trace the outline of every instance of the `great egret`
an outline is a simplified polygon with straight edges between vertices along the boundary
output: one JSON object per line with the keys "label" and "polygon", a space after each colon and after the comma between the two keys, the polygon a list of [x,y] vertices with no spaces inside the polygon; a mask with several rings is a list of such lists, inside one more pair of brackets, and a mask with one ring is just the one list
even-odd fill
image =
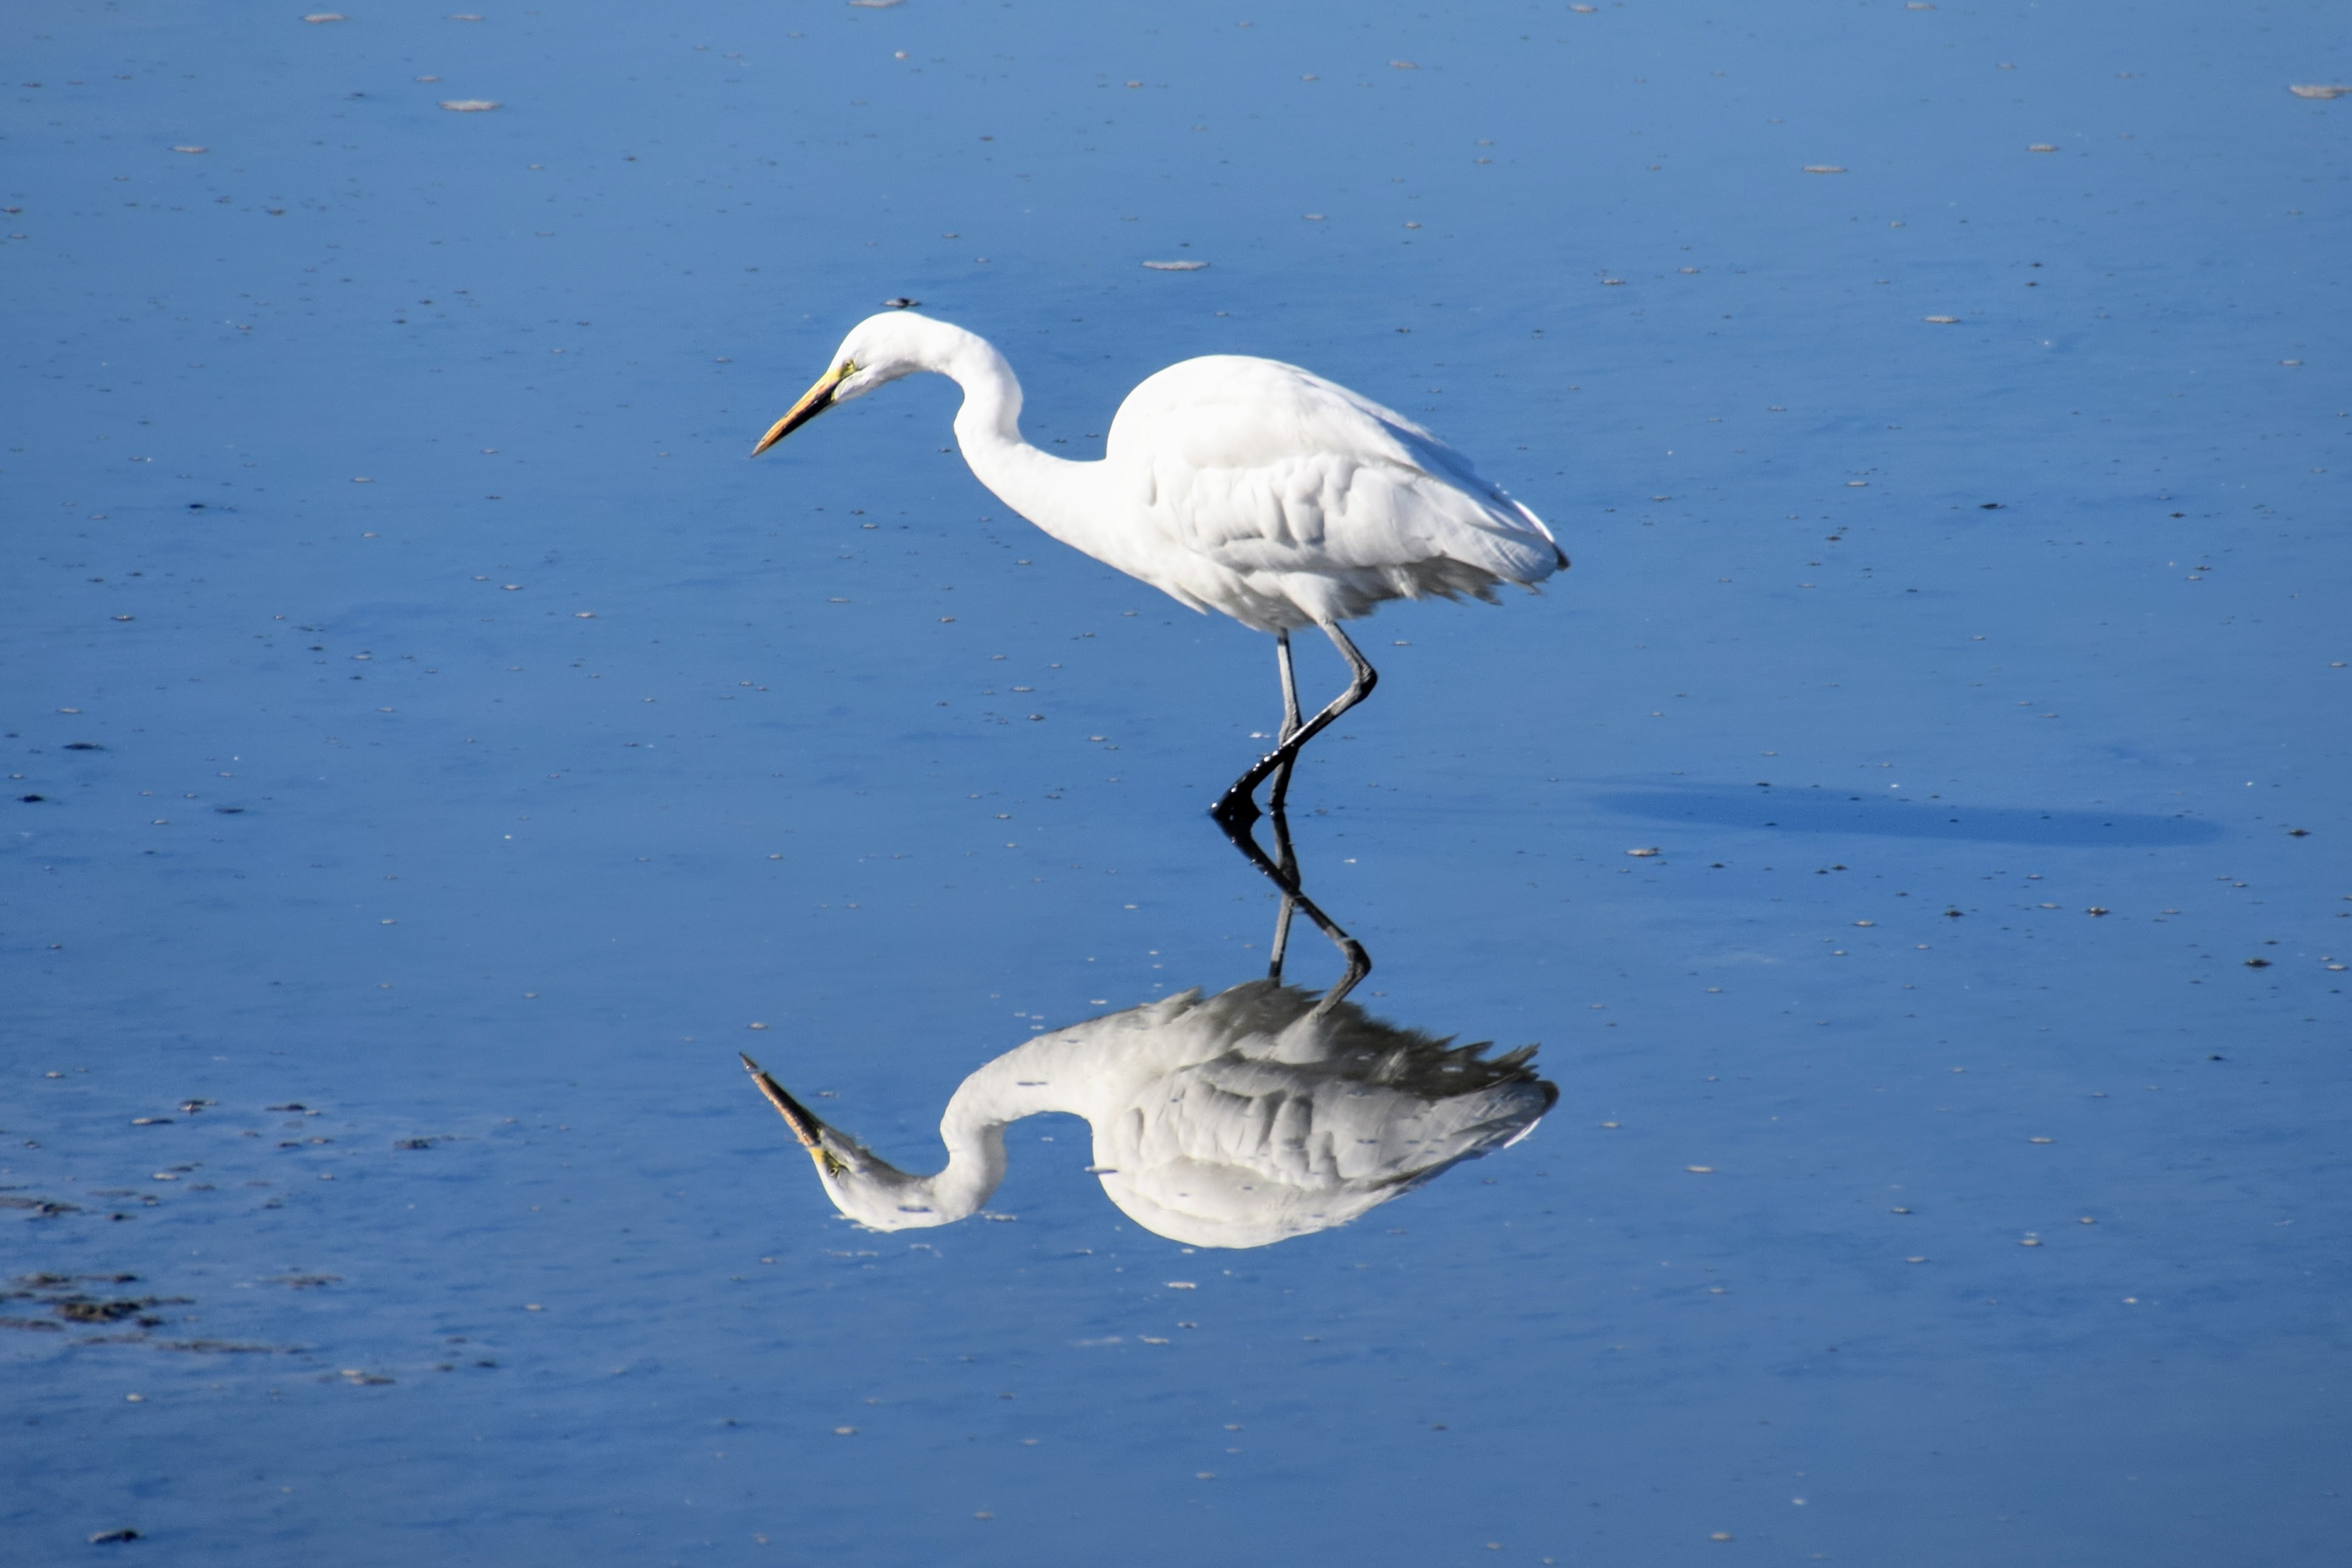
{"label": "great egret", "polygon": [[[1492,602],[1499,582],[1533,586],[1570,563],[1548,528],[1529,509],[1476,474],[1465,457],[1405,417],[1297,366],[1243,355],[1188,359],[1146,378],[1120,404],[1099,462],[1063,460],[1025,443],[1017,428],[1023,392],[1004,356],[979,335],[908,309],[866,319],[846,336],[824,375],[758,441],[754,457],[826,409],[918,371],[949,375],[965,393],[953,426],[968,465],[988,489],[1050,535],[1203,612],[1213,608],[1275,638],[1286,714],[1277,745],[1230,787],[1214,808],[1221,821],[1246,823],[1257,815],[1255,789],[1274,775],[1269,805],[1280,805],[1298,748],[1372,690],[1377,673],[1339,627],[1391,599],[1472,596]],[[1318,625],[1350,665],[1350,685],[1314,717],[1301,722],[1288,634]]]}
{"label": "great egret", "polygon": [[1042,1112],[1075,1113],[1091,1124],[1094,1170],[1111,1201],[1143,1228],[1192,1247],[1253,1248],[1340,1225],[1426,1182],[1454,1165],[1517,1142],[1554,1104],[1558,1091],[1529,1066],[1533,1045],[1495,1056],[1375,1019],[1352,1003],[1320,1001],[1312,992],[1258,978],[1205,998],[1198,989],[1041,1034],[971,1073],[950,1098],[940,1126],[949,1161],[932,1176],[904,1172],[813,1113],[746,1056],[743,1064],[813,1159],[827,1196],[843,1214],[873,1230],[895,1230],[951,1224],[979,1211],[1005,1175],[1004,1126]]}

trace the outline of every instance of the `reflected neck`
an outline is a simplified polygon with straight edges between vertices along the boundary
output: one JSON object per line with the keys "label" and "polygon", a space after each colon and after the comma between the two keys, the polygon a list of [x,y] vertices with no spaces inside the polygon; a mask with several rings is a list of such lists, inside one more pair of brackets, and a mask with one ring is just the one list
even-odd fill
{"label": "reflected neck", "polygon": [[926,1206],[931,1211],[926,1223],[949,1224],[977,1213],[1002,1183],[1008,1165],[1003,1129],[1012,1122],[1048,1112],[1085,1113],[1055,1079],[1064,1041],[1033,1041],[988,1063],[970,1075],[957,1090],[942,1115],[940,1133],[948,1152],[947,1166],[934,1176],[911,1178],[898,1200],[903,1207]]}

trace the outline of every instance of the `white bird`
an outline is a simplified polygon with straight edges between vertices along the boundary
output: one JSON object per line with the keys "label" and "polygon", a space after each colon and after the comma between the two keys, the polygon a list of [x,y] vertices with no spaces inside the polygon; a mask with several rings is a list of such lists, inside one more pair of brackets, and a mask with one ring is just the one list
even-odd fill
{"label": "white bird", "polygon": [[1424,1183],[1454,1165],[1517,1142],[1549,1112],[1559,1092],[1530,1067],[1533,1045],[1486,1059],[1484,1044],[1462,1046],[1372,1019],[1359,1007],[1266,980],[1251,980],[1204,1000],[1198,989],[1037,1036],[972,1072],[950,1097],[940,1128],[950,1158],[938,1175],[919,1176],[898,1168],[812,1113],[746,1056],[743,1063],[813,1158],[825,1191],[841,1213],[877,1231],[950,1225],[980,1210],[1005,1175],[1004,1126],[1025,1116],[1057,1111],[1084,1117],[1092,1128],[1093,1171],[1116,1206],[1146,1228],[1189,1246],[1252,1248],[1338,1226]]}
{"label": "white bird", "polygon": [[[1120,404],[1099,462],[1064,460],[1027,444],[1018,431],[1023,392],[1004,356],[977,334],[902,309],[868,318],[848,333],[824,375],[759,440],[754,457],[824,410],[918,371],[947,374],[964,392],[953,427],[971,470],[1004,503],[1052,536],[1203,612],[1213,608],[1276,638],[1286,713],[1278,745],[1224,792],[1216,813],[1229,823],[1255,819],[1256,785],[1276,775],[1268,804],[1279,806],[1297,749],[1373,689],[1377,673],[1339,627],[1389,600],[1471,596],[1492,602],[1500,582],[1533,586],[1570,563],[1544,523],[1427,430],[1392,411],[1298,367],[1261,358],[1219,354],[1183,361],[1146,378]],[[1350,685],[1316,716],[1301,723],[1288,634],[1308,625],[1320,627],[1350,665]]]}

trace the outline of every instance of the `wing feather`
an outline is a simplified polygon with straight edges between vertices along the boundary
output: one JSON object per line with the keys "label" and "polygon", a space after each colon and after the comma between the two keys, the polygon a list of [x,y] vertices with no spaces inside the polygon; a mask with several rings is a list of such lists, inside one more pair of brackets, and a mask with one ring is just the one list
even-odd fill
{"label": "wing feather", "polygon": [[[1217,356],[1183,361],[1148,379],[1125,401],[1110,431],[1107,455],[1129,479],[1150,526],[1182,551],[1244,579],[1263,592],[1295,596],[1296,579],[1311,575],[1331,582],[1346,602],[1338,612],[1360,615],[1381,598],[1470,594],[1488,598],[1496,582],[1537,583],[1567,563],[1549,530],[1532,512],[1477,474],[1464,455],[1406,417],[1296,366],[1248,357]],[[1188,584],[1203,600],[1219,601],[1208,584]]]}

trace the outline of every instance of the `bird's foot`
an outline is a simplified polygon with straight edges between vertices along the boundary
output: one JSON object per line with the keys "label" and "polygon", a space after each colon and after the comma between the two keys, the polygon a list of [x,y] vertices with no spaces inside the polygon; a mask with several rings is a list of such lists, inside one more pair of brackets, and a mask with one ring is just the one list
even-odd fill
{"label": "bird's foot", "polygon": [[1255,789],[1264,777],[1263,769],[1254,768],[1229,787],[1212,807],[1210,815],[1230,832],[1246,833],[1250,828],[1263,814],[1255,798]]}
{"label": "bird's foot", "polygon": [[1229,834],[1246,834],[1263,813],[1250,792],[1237,785],[1228,789],[1212,807],[1210,814]]}

